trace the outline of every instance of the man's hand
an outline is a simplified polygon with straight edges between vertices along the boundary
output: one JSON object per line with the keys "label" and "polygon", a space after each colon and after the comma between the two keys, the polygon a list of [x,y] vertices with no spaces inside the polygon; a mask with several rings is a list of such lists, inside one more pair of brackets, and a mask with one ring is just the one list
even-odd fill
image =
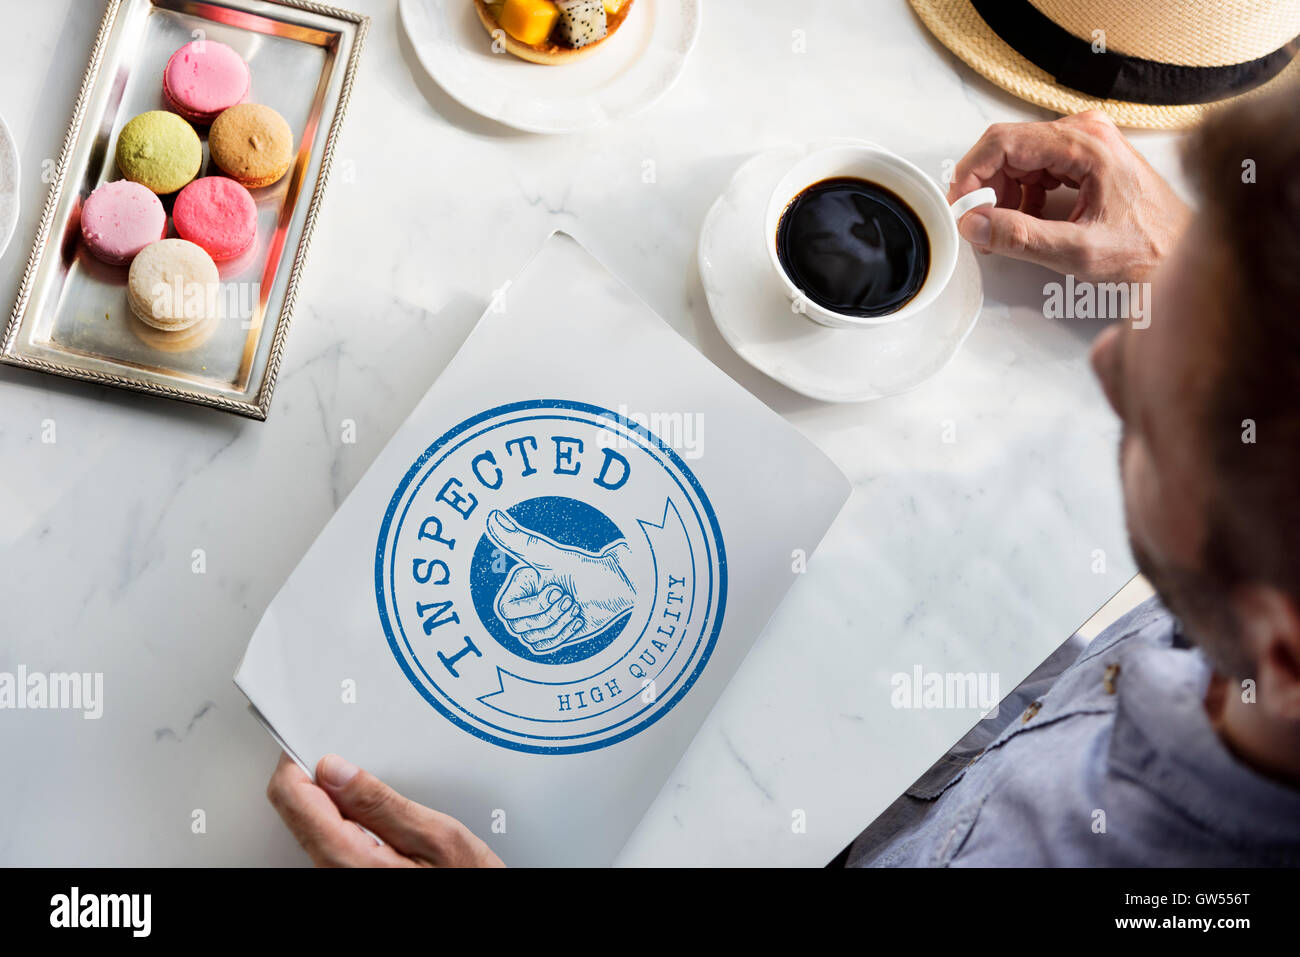
{"label": "man's hand", "polygon": [[[1174,245],[1190,218],[1189,209],[1133,147],[1104,112],[1092,111],[1047,122],[992,125],[956,166],[948,197],[950,202],[978,188],[991,185],[999,195],[997,208],[983,207],[966,214],[959,223],[960,234],[979,249],[1033,262],[1087,281],[1143,281]],[[1079,191],[1067,220],[1043,219],[1048,192],[1063,185]]]}
{"label": "man's hand", "polygon": [[[317,867],[499,867],[504,865],[488,846],[454,818],[410,801],[372,775],[331,754],[323,758],[317,767],[315,784],[290,757],[283,753],[267,787],[268,799]],[[380,844],[361,828],[366,828],[385,843]]]}
{"label": "man's hand", "polygon": [[519,527],[504,511],[493,510],[486,523],[487,534],[500,549],[518,562],[498,592],[494,607],[501,622],[535,654],[545,654],[593,636],[633,610],[637,590],[628,575],[630,547],[620,539],[597,554],[557,543],[535,531]]}

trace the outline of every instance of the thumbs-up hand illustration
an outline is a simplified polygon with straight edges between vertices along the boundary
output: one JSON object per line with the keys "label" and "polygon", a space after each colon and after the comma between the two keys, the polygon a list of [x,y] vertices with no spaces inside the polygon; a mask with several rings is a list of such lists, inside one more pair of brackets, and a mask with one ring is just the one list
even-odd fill
{"label": "thumbs-up hand illustration", "polygon": [[637,589],[630,577],[630,547],[623,539],[608,545],[598,554],[558,543],[537,532],[519,526],[504,511],[492,510],[485,526],[489,538],[518,562],[496,596],[495,611],[506,628],[535,654],[542,655],[594,636],[633,610]]}

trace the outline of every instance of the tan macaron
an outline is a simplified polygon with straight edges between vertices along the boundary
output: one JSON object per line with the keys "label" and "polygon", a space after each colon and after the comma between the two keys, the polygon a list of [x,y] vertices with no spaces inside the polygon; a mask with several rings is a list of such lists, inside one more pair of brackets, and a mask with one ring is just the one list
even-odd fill
{"label": "tan macaron", "polygon": [[213,162],[226,174],[248,188],[264,187],[278,181],[290,167],[293,153],[293,137],[288,122],[275,110],[262,104],[247,103],[234,106],[222,112],[211,125],[208,138],[209,150]]}
{"label": "tan macaron", "polygon": [[187,329],[204,320],[218,315],[220,282],[217,268],[211,257],[198,245],[182,239],[164,239],[146,246],[133,259],[129,270],[127,291],[128,303],[132,313],[142,322],[165,333]]}

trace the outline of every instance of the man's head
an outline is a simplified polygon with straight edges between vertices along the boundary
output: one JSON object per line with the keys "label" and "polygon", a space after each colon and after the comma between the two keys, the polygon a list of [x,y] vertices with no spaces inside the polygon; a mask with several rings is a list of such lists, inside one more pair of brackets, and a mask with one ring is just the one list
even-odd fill
{"label": "man's head", "polygon": [[1201,211],[1179,246],[1153,279],[1150,328],[1111,327],[1094,344],[1093,362],[1108,397],[1125,425],[1120,457],[1129,530],[1137,563],[1223,675],[1253,678],[1290,717],[1300,719],[1300,471],[1300,94],[1290,91],[1220,111],[1188,139],[1185,164],[1201,196]]}

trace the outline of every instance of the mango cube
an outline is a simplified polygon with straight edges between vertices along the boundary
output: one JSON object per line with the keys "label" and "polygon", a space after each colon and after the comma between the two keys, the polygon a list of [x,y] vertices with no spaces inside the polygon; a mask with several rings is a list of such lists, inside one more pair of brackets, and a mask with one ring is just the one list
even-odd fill
{"label": "mango cube", "polygon": [[549,36],[559,17],[559,10],[551,0],[505,0],[499,19],[500,26],[512,37],[522,43],[530,45],[542,44]]}
{"label": "mango cube", "polygon": [[625,0],[602,0],[607,16],[611,16],[618,13],[625,3]]}

